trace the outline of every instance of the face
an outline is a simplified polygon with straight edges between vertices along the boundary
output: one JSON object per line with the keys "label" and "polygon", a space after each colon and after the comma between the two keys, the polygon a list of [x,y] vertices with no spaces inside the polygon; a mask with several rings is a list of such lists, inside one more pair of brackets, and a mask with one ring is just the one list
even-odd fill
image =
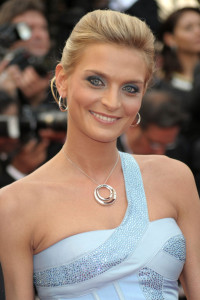
{"label": "face", "polygon": [[36,11],[32,10],[33,11],[28,11],[22,14],[15,17],[12,22],[14,24],[22,22],[26,23],[30,28],[31,30],[31,37],[29,40],[23,41],[17,41],[13,46],[13,48],[17,48],[22,47],[26,49],[32,54],[36,56],[43,56],[47,54],[50,48],[50,39],[48,29],[48,25],[46,20],[43,15]]}
{"label": "face", "polygon": [[174,147],[176,138],[179,132],[179,127],[177,126],[166,128],[162,128],[155,125],[149,125],[147,129],[143,130],[139,127],[133,132],[134,129],[129,130],[128,137],[132,151],[137,154],[158,154],[162,155],[165,154],[166,150],[171,149]]}
{"label": "face", "polygon": [[[86,48],[78,64],[71,75],[65,80],[61,81],[62,88],[59,89],[59,94],[63,97],[67,97],[68,107],[68,128],[72,128],[78,132],[98,141],[105,142],[113,141],[129,127],[134,120],[141,105],[142,97],[145,90],[145,80],[147,71],[144,59],[138,51],[125,47],[107,44],[93,44]],[[59,76],[57,76],[57,87],[60,83]],[[60,71],[58,66],[57,75]]]}
{"label": "face", "polygon": [[183,13],[176,25],[175,29],[173,34],[174,44],[177,48],[178,51],[190,52],[195,53],[200,53],[200,14],[199,14],[195,12],[190,11]]}

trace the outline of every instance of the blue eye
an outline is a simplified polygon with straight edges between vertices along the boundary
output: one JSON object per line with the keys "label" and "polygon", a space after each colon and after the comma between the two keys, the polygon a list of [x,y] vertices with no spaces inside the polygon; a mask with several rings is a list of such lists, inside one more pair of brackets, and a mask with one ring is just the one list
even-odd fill
{"label": "blue eye", "polygon": [[104,84],[102,80],[98,77],[96,76],[89,76],[87,79],[91,84],[97,87],[102,86],[104,86]]}
{"label": "blue eye", "polygon": [[127,85],[123,87],[122,90],[126,92],[131,94],[135,94],[135,93],[139,92],[139,88],[137,86],[133,85]]}

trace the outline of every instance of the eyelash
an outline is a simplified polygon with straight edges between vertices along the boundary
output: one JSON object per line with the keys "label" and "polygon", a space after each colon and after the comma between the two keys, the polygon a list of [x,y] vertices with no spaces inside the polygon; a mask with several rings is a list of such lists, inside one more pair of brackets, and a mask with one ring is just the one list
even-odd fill
{"label": "eyelash", "polygon": [[125,86],[121,89],[124,91],[125,91],[130,94],[135,94],[139,92],[139,88],[137,86],[133,85],[128,85],[126,86]]}
{"label": "eyelash", "polygon": [[96,87],[103,86],[104,86],[104,83],[103,82],[99,77],[95,76],[89,76],[87,79],[92,85]]}

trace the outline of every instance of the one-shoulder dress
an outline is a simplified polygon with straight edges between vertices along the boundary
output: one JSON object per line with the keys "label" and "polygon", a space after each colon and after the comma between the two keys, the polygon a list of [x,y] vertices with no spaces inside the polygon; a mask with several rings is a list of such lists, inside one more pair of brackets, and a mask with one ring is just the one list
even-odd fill
{"label": "one-shoulder dress", "polygon": [[80,300],[178,300],[178,279],[184,265],[186,254],[186,250],[185,239],[181,231],[176,222],[173,218],[165,218],[153,221],[149,220],[147,205],[141,173],[138,165],[132,155],[120,152],[121,161],[125,184],[128,206],[123,220],[119,226],[114,229],[104,230],[99,230],[81,233],[64,239],[60,241],[34,256],[34,270],[33,281],[38,293],[39,299],[44,300],[56,299],[63,300],[67,299]]}

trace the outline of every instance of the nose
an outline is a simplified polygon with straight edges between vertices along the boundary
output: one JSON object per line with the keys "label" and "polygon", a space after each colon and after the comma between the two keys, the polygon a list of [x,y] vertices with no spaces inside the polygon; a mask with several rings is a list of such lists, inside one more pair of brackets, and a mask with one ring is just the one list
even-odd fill
{"label": "nose", "polygon": [[32,38],[35,39],[33,38],[38,39],[42,39],[46,37],[47,35],[48,37],[48,29],[44,26],[40,25],[36,25],[32,27]]}
{"label": "nose", "polygon": [[41,28],[34,28],[32,31],[32,38],[34,39],[35,38],[39,38],[37,37],[41,38],[43,34],[41,30],[39,29]]}
{"label": "nose", "polygon": [[104,106],[106,106],[107,110],[111,111],[115,111],[116,110],[120,107],[121,103],[120,96],[118,92],[114,90],[109,90],[105,92],[102,97],[101,101]]}

